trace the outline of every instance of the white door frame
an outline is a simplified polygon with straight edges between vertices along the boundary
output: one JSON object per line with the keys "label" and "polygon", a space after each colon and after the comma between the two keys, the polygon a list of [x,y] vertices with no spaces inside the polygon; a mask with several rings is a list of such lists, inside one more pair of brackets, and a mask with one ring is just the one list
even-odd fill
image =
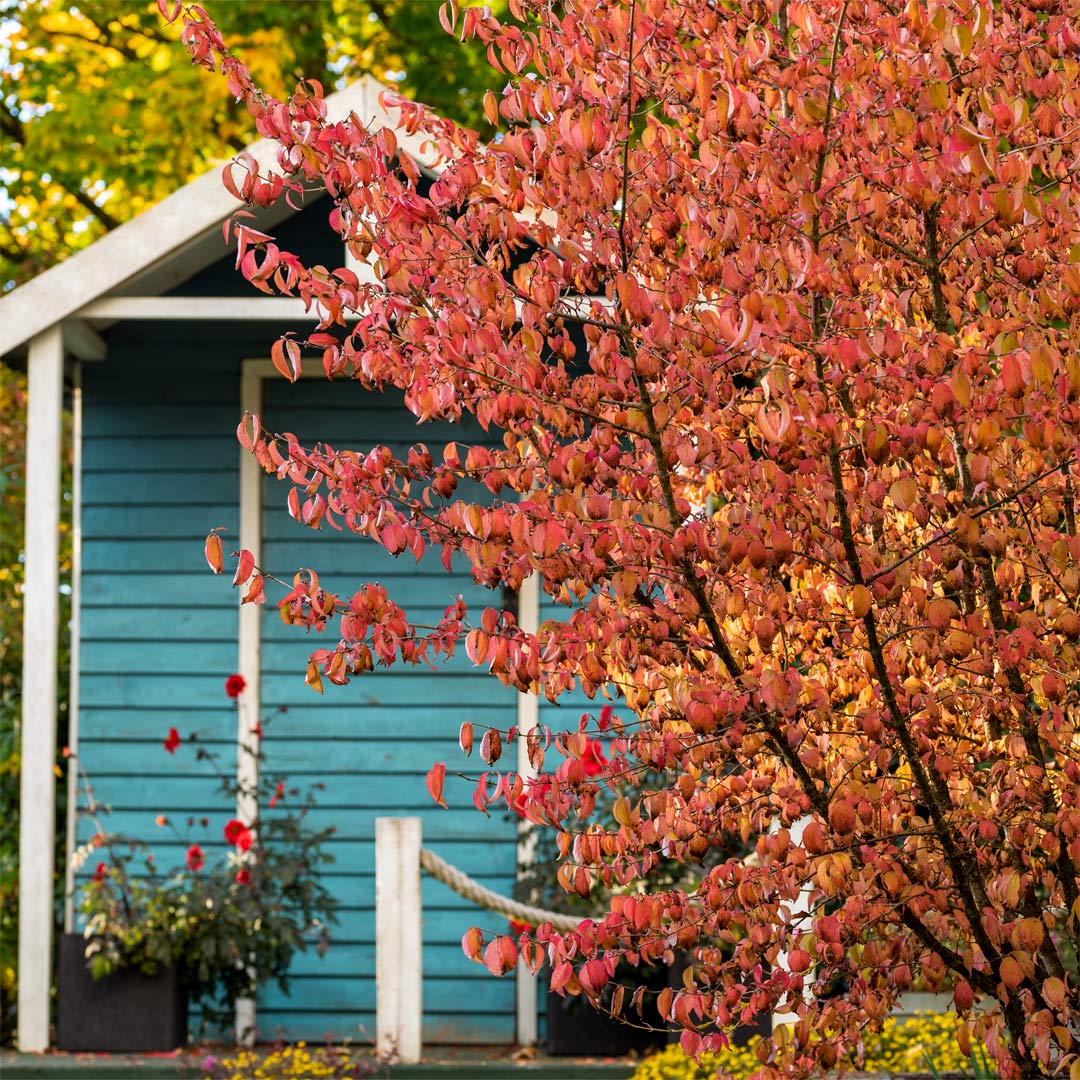
{"label": "white door frame", "polygon": [[[250,786],[258,781],[258,759],[243,747],[257,747],[257,739],[252,730],[259,717],[260,705],[261,646],[260,605],[240,604],[238,670],[248,685],[239,701],[237,781]],[[262,566],[263,471],[251,452],[240,447],[240,521],[239,548],[252,552],[256,566]],[[516,975],[516,1041],[522,1047],[537,1042],[538,976],[519,963]],[[268,358],[249,358],[241,363],[241,408],[245,414],[261,415],[263,406],[263,383],[267,378],[281,377]],[[535,574],[524,581],[518,599],[518,622],[526,631],[535,632],[539,621],[539,583]],[[538,696],[518,693],[516,722],[519,732],[527,733],[537,726]],[[257,1020],[255,1001],[241,1001],[237,1008],[237,1037],[254,1030]],[[518,835],[517,864],[519,868],[530,860],[533,846],[529,829],[522,828]],[[526,755],[524,739],[519,738],[517,767],[522,778],[536,774]],[[255,807],[238,801],[238,815],[243,820],[253,820]],[[301,378],[325,377],[320,368],[308,366]]]}

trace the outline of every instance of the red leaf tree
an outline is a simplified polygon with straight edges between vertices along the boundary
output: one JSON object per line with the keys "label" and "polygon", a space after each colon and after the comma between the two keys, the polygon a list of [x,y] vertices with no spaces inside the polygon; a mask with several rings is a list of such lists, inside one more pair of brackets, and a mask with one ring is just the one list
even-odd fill
{"label": "red leaf tree", "polygon": [[[344,683],[379,663],[420,663],[459,646],[510,687],[555,699],[575,686],[616,703],[605,774],[584,768],[591,728],[561,734],[554,782],[526,785],[512,773],[481,779],[477,805],[503,799],[561,833],[568,889],[610,884],[616,895],[604,921],[564,936],[540,926],[520,954],[531,963],[546,955],[563,990],[598,999],[620,956],[648,960],[692,950],[692,982],[659,1000],[691,1052],[720,1043],[713,1029],[773,1008],[798,1014],[787,1039],[765,1044],[764,1076],[832,1065],[913,983],[953,992],[963,1042],[984,1043],[1006,1077],[1079,1071],[1080,775],[1076,474],[1080,411],[1080,222],[1075,178],[1080,160],[1080,36],[1075,5],[1044,0],[816,0],[570,0],[556,5],[517,0],[505,22],[477,8],[441,12],[453,33],[482,39],[509,82],[486,102],[493,142],[402,100],[398,133],[363,122],[327,123],[320,88],[306,83],[285,103],[264,98],[198,7],[181,15],[194,59],[221,69],[264,133],[281,142],[277,176],[227,168],[231,188],[251,204],[321,184],[337,202],[331,221],[379,281],[306,265],[242,223],[235,226],[240,270],[261,287],[304,297],[322,320],[310,340],[329,377],[400,389],[420,422],[475,416],[495,441],[428,449],[303,447],[246,419],[240,435],[264,466],[289,482],[292,513],[314,528],[331,521],[374,539],[395,555],[463,554],[480,584],[513,590],[534,575],[562,613],[528,634],[498,600],[479,614],[454,604],[437,627],[419,628],[379,585],[332,597],[305,571],[281,602],[283,617],[340,639],[314,654],[307,681]],[[662,858],[694,863],[734,840],[755,850],[708,867],[697,889],[617,894]],[[631,789],[601,828],[574,829],[612,778]],[[502,972],[519,949],[470,935],[468,951]],[[426,141],[436,178],[428,189],[398,140]],[[296,379],[304,358],[293,340],[275,351],[280,371]],[[517,732],[486,733],[481,750],[490,765]],[[453,498],[464,479],[486,487],[486,501]],[[530,736],[530,758],[540,769],[544,743]]]}

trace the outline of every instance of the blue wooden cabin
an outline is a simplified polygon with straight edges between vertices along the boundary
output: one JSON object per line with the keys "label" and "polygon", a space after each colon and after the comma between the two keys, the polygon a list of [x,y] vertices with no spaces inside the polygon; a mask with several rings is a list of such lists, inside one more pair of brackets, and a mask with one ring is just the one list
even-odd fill
{"label": "blue wooden cabin", "polygon": [[[201,544],[209,529],[224,525],[227,545],[259,548],[261,564],[284,578],[307,565],[348,595],[363,580],[381,580],[411,615],[437,617],[458,592],[477,605],[493,602],[465,573],[449,579],[436,560],[395,559],[356,535],[305,529],[287,515],[284,487],[246,464],[234,433],[245,407],[262,412],[264,427],[338,445],[406,447],[416,440],[479,437],[479,430],[419,430],[398,397],[311,377],[290,385],[269,369],[270,346],[287,329],[305,336],[315,323],[296,300],[259,295],[235,270],[220,225],[237,208],[214,171],[0,301],[0,354],[27,364],[31,381],[24,741],[21,1048],[43,1050],[48,1043],[48,982],[33,972],[48,967],[52,830],[68,828],[71,850],[88,841],[96,826],[82,814],[67,823],[52,821],[57,578],[55,547],[61,402],[75,409],[77,538],[71,742],[110,813],[108,828],[152,840],[161,865],[181,864],[185,847],[153,824],[159,813],[181,824],[208,815],[210,841],[221,842],[221,825],[232,815],[211,769],[189,752],[166,753],[162,742],[171,727],[215,750],[227,767],[237,759],[237,708],[224,694],[225,677],[238,670],[248,679],[242,724],[269,717],[265,747],[269,766],[300,786],[320,781],[318,819],[337,827],[326,883],[340,902],[340,923],[324,958],[310,951],[294,962],[290,997],[269,986],[256,1001],[260,1038],[366,1040],[374,1038],[374,818],[420,815],[427,845],[498,893],[511,892],[518,854],[515,824],[475,812],[466,785],[447,784],[448,813],[433,806],[423,779],[434,760],[454,761],[460,721],[507,726],[516,722],[519,697],[459,656],[440,670],[384,668],[319,697],[303,684],[307,654],[321,643],[281,623],[272,601],[243,631],[237,593],[207,570]],[[471,924],[505,929],[505,920],[477,910],[435,880],[424,880],[424,1043],[505,1044],[529,1033],[530,1020],[518,1016],[515,979],[496,980],[461,954],[460,937]],[[347,264],[342,242],[326,223],[330,202],[316,193],[298,214],[281,203],[256,219],[287,249],[330,268]],[[377,87],[360,82],[331,98],[330,109],[392,123],[377,103]],[[273,162],[273,146],[255,145],[256,159]],[[90,860],[72,883],[76,889],[95,864]]]}

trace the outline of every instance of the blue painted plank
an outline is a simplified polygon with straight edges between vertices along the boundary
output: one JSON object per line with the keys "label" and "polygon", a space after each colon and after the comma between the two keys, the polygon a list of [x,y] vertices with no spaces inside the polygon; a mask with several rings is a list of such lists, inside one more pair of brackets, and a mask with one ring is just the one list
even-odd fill
{"label": "blue painted plank", "polygon": [[[81,625],[81,639],[84,644],[97,640],[107,641],[128,640],[146,641],[165,632],[171,641],[196,641],[235,644],[238,632],[238,615],[235,606],[211,608],[195,608],[171,610],[165,620],[159,611],[138,605],[124,606],[115,605],[107,607],[91,607],[84,615]],[[128,559],[135,557],[144,545],[133,544]]]}
{"label": "blue painted plank", "polygon": [[[259,1039],[271,1040],[280,1037],[306,1040],[313,1043],[328,1039],[333,1042],[372,1043],[375,1036],[375,1017],[373,1012],[353,1011],[338,1013],[316,1010],[268,1010],[258,1012]],[[424,1009],[423,1040],[426,1046],[456,1046],[461,1045],[494,1046],[509,1045],[514,1042],[514,1018],[500,1013],[471,1017],[459,1013],[437,1014]]]}
{"label": "blue painted plank", "polygon": [[142,606],[151,613],[168,608],[192,609],[223,608],[235,613],[238,604],[235,593],[229,586],[229,581],[212,575],[205,569],[195,573],[176,570],[153,573],[124,572],[122,550],[118,545],[116,570],[84,573],[82,580],[82,603],[84,608],[99,606]]}
{"label": "blue painted plank", "polygon": [[[203,737],[229,739],[235,735],[235,717],[220,693],[196,705],[177,705],[168,700],[156,705],[158,698],[129,707],[82,706],[80,712],[84,720],[82,738],[97,740],[143,740],[155,746],[172,725],[186,737],[193,733]],[[369,711],[353,711],[347,700],[354,683],[338,692],[343,695],[337,708],[325,708],[315,703],[291,708],[282,714],[267,706],[263,717],[268,731],[277,740],[311,740],[386,739],[387,731]],[[393,737],[403,740],[426,739],[455,743],[461,723],[467,720],[479,728],[494,726],[505,729],[516,721],[515,701],[509,697],[505,702],[484,707],[455,703],[438,706],[395,707],[393,714]]]}
{"label": "blue painted plank", "polygon": [[[274,983],[260,990],[258,1000],[265,1003],[268,1010],[285,1009],[291,1005],[317,1001],[320,1009],[343,1011],[356,1008],[372,1009],[375,999],[374,973],[345,977],[326,975],[308,978],[298,977],[291,979],[291,994],[286,997]],[[449,978],[424,976],[423,985],[425,1011],[455,1013],[466,1009],[462,998],[467,998],[468,1011],[487,1013],[514,1008],[515,992],[513,977],[497,980],[491,976],[469,978],[464,988],[460,975]]]}
{"label": "blue painted plank", "polygon": [[[441,738],[410,740],[371,731],[356,733],[368,735],[367,739],[278,739],[268,725],[269,737],[263,740],[262,748],[267,759],[266,772],[281,771],[290,775],[300,773],[361,776],[373,773],[417,775],[428,770],[435,761],[445,760],[449,768],[473,771],[482,768],[475,759],[466,758],[459,750],[457,732],[446,730]],[[161,740],[135,741],[90,740],[84,737],[79,743],[79,759],[91,774],[138,774],[163,749]],[[169,770],[186,774],[210,774],[213,770],[209,763],[197,760],[192,748],[184,746],[167,760]],[[213,741],[199,739],[199,745],[215,752],[222,762],[235,761],[235,742],[224,738]],[[553,751],[551,761],[562,759]],[[189,735],[186,727],[181,735]]]}
{"label": "blue painted plank", "polygon": [[233,435],[242,416],[237,393],[236,404],[224,403],[209,403],[197,406],[186,404],[150,404],[132,407],[102,403],[99,407],[90,400],[84,403],[84,433],[90,437],[102,436],[131,438],[144,436],[157,437],[169,434],[182,435],[193,440],[204,436],[223,437]]}
{"label": "blue painted plank", "polygon": [[[210,676],[201,675],[163,676],[153,673],[112,674],[104,675],[84,673],[80,681],[80,702],[90,707],[146,706],[166,702],[173,708],[196,706],[222,706],[222,678],[216,673]],[[217,671],[224,673],[234,669],[236,655],[228,656],[228,650],[222,646],[222,662]]]}
{"label": "blue painted plank", "polygon": [[224,527],[229,535],[235,537],[238,526],[238,506],[234,503],[206,504],[182,507],[150,507],[138,506],[118,508],[96,506],[86,508],[83,515],[84,535],[88,537],[111,537],[125,544],[133,539],[203,539],[212,528]]}
{"label": "blue painted plank", "polygon": [[104,471],[138,474],[151,474],[164,471],[195,470],[212,470],[221,467],[236,467],[241,451],[233,431],[226,435],[206,436],[194,440],[184,435],[160,435],[144,436],[137,439],[104,436],[83,438],[83,477]]}
{"label": "blue painted plank", "polygon": [[[354,707],[361,713],[379,710],[381,715],[404,706],[441,706],[448,702],[467,702],[479,705],[495,705],[516,700],[513,692],[488,675],[475,671],[460,674],[446,673],[437,678],[426,678],[406,669],[395,667],[366,673],[344,687],[327,685],[322,698],[331,707]],[[262,679],[262,698],[267,707],[303,705],[312,705],[312,690],[305,685],[301,674],[296,676],[268,675]],[[312,648],[318,648],[323,643],[314,635]]]}
{"label": "blue painted plank", "polygon": [[[469,862],[470,872],[513,875],[517,819],[511,820],[505,812],[498,811],[487,817],[474,810],[464,815],[454,814],[433,805],[415,809],[411,816],[421,819],[424,846],[431,848],[454,864]],[[170,828],[159,828],[156,823],[158,808],[148,807],[108,812],[102,820],[108,831],[152,842],[155,849],[181,856],[189,843],[196,839],[209,845],[207,849],[227,847],[221,829],[234,814],[232,803],[219,800],[210,810],[203,812],[186,809],[169,814]],[[336,875],[373,874],[373,841],[377,819],[386,815],[376,810],[344,812],[332,809],[324,813],[316,806],[317,824],[338,826],[327,840],[328,848],[338,861],[328,871]],[[77,836],[85,842],[98,831],[92,815],[80,811],[77,821]],[[492,853],[497,848],[503,861],[493,870]],[[204,815],[208,821],[207,827],[200,824]]]}
{"label": "blue painted plank", "polygon": [[[113,539],[87,539],[83,546],[83,565],[86,572],[149,572],[172,573],[180,571],[211,576],[204,555],[204,537],[181,540],[146,539],[134,537],[130,541],[122,544]],[[216,584],[220,590],[223,585],[219,580]],[[229,590],[226,582],[223,592]]]}
{"label": "blue painted plank", "polygon": [[[220,692],[224,680],[235,668],[237,651],[234,641],[151,641],[134,639],[126,641],[83,641],[81,663],[84,674],[122,674],[131,670],[146,669],[153,671],[155,677],[170,675],[196,675],[216,671],[222,673],[219,694],[225,704],[224,694]],[[167,623],[160,628],[167,633]]]}
{"label": "blue painted plank", "polygon": [[[326,975],[345,976],[373,973],[375,969],[375,946],[369,942],[344,942],[334,936],[331,946],[322,958],[312,949],[297,956],[290,970],[294,977],[306,977]],[[484,978],[490,981],[491,977],[484,967],[470,960],[464,954],[459,942],[424,944],[424,970],[426,976],[451,976],[465,979]],[[463,935],[470,925],[462,912],[461,931]]]}
{"label": "blue painted plank", "polygon": [[84,392],[95,410],[122,404],[128,408],[144,405],[158,405],[181,404],[202,407],[220,407],[224,403],[240,403],[240,376],[238,370],[222,370],[218,368],[200,373],[197,378],[182,370],[167,372],[156,367],[153,373],[142,372],[142,378],[132,378],[131,373],[114,366],[110,354],[110,362],[85,381]]}
{"label": "blue painted plank", "polygon": [[103,505],[124,506],[135,504],[162,506],[170,505],[201,506],[211,503],[223,504],[239,500],[239,479],[234,455],[230,455],[224,470],[159,471],[153,472],[95,472],[83,478],[83,507]]}
{"label": "blue painted plank", "polygon": [[[289,676],[305,670],[309,655],[314,647],[325,648],[325,644],[319,643],[313,646],[310,638],[297,635],[290,641],[264,643],[262,657],[263,676]],[[444,675],[489,677],[487,667],[478,667],[468,658],[463,645],[451,657],[441,656],[431,656],[430,663],[401,664],[398,670],[419,679],[441,679]],[[372,675],[373,679],[383,678],[383,672],[377,669]],[[366,673],[361,680],[369,678]]]}
{"label": "blue painted plank", "polygon": [[[127,775],[111,777],[99,774],[92,779],[99,798],[119,809],[145,809],[157,812],[192,812],[213,811],[223,804],[216,778],[195,776],[180,776],[168,771],[168,762],[158,775]],[[326,777],[325,788],[318,796],[319,807],[312,815],[326,817],[326,824],[337,824],[336,817],[344,821],[364,810],[398,816],[403,810],[414,811],[429,798],[424,787],[425,771],[412,774],[370,774],[352,777],[344,773]],[[472,786],[463,780],[447,784],[444,796],[452,811],[464,810],[482,817],[472,804]],[[302,788],[326,774],[289,771],[290,782]]]}

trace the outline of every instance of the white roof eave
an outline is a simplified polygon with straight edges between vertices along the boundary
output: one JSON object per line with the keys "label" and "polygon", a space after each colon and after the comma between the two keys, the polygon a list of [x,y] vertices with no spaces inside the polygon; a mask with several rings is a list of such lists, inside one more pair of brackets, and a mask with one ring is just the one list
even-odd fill
{"label": "white roof eave", "polygon": [[[221,234],[221,223],[242,207],[223,185],[219,168],[212,168],[158,203],[55,266],[0,298],[0,357],[7,354],[97,299],[116,294],[159,295],[227,252]],[[382,84],[365,76],[327,98],[327,116],[335,122],[354,114],[372,129],[397,126],[397,116],[379,103]],[[276,169],[278,143],[270,139],[260,139],[246,148],[262,169]],[[269,228],[295,213],[282,198],[275,206],[259,213],[252,224]],[[399,148],[426,166],[430,155],[422,152],[422,138],[398,132]]]}

